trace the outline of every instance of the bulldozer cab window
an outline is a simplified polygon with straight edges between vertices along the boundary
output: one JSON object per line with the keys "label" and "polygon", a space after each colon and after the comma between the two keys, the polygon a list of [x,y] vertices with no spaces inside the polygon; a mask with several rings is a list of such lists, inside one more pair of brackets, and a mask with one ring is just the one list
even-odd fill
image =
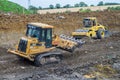
{"label": "bulldozer cab window", "polygon": [[45,41],[45,29],[42,29],[42,34],[41,41]]}
{"label": "bulldozer cab window", "polygon": [[32,37],[34,37],[39,39],[40,35],[40,32],[41,30],[34,26],[30,25],[28,25],[27,31],[26,35]]}
{"label": "bulldozer cab window", "polygon": [[52,29],[47,29],[46,36],[46,47],[51,47],[52,45]]}
{"label": "bulldozer cab window", "polygon": [[93,20],[93,26],[96,26],[96,22],[97,21]]}
{"label": "bulldozer cab window", "polygon": [[47,39],[51,39],[51,34],[50,36],[51,32],[50,30],[47,30]]}
{"label": "bulldozer cab window", "polygon": [[51,47],[52,45],[52,29],[42,29],[42,34],[41,41],[45,42],[46,47]]}
{"label": "bulldozer cab window", "polygon": [[38,38],[39,41],[45,42],[46,47],[51,47],[52,45],[52,29],[50,28],[42,28],[31,25],[28,25],[26,36],[35,37],[33,38]]}
{"label": "bulldozer cab window", "polygon": [[95,21],[88,19],[84,19],[83,23],[85,27],[91,27],[96,25],[95,22]]}

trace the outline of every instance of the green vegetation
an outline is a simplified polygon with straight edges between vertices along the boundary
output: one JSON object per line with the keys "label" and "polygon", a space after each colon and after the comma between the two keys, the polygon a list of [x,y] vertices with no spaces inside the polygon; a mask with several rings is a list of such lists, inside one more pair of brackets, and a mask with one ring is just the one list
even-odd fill
{"label": "green vegetation", "polygon": [[[116,6],[118,7],[109,7],[106,9],[107,11],[120,10],[120,6]],[[84,13],[89,12],[94,12],[92,11],[90,10],[92,9],[80,9],[79,12],[86,12]],[[95,12],[99,12],[101,10],[96,10]]]}
{"label": "green vegetation", "polygon": [[79,7],[79,4],[77,3],[73,6],[75,7]]}
{"label": "green vegetation", "polygon": [[89,6],[93,6],[95,5],[91,5]]}
{"label": "green vegetation", "polygon": [[69,10],[65,11],[65,13],[72,13],[70,12],[72,11]]}
{"label": "green vegetation", "polygon": [[68,8],[81,7],[87,7],[88,5],[84,2],[79,2],[81,3],[77,3],[73,6],[72,6],[69,4],[67,4],[63,6],[60,5],[62,4],[57,3],[55,6],[51,4],[50,4],[48,8],[42,8],[45,9],[55,9],[64,8]]}
{"label": "green vegetation", "polygon": [[29,14],[30,12],[28,10],[21,6],[15,3],[11,2],[7,0],[0,0],[0,12],[5,12],[6,13],[10,12],[20,14]]}
{"label": "green vegetation", "polygon": [[80,2],[79,5],[81,7],[87,7],[88,5],[84,2]]}
{"label": "green vegetation", "polygon": [[104,5],[103,1],[100,1],[97,6],[103,6]]}
{"label": "green vegetation", "polygon": [[[37,7],[31,5],[30,7],[29,5],[29,11],[34,14],[37,13],[38,8]],[[39,7],[40,10],[42,8],[40,7]]]}
{"label": "green vegetation", "polygon": [[[31,5],[30,7],[29,5],[29,10],[28,10],[21,6],[15,3],[11,2],[7,0],[0,0],[0,12],[8,13],[8,12],[12,13],[21,14],[32,14],[30,13],[36,14],[37,12],[37,10],[48,9],[52,9],[67,8],[82,7],[87,7],[88,6],[85,2],[81,2],[77,3],[73,6],[72,6],[69,4],[67,4],[63,6],[60,6],[62,5],[58,3],[55,5],[50,4],[48,8],[42,8],[41,6],[37,7]],[[98,6],[109,5],[119,5],[120,3],[105,3],[102,1],[101,0],[98,4]],[[110,7],[106,10],[120,10],[120,6],[116,7]],[[89,9],[80,9],[79,12],[91,12],[91,10]],[[66,13],[70,13],[72,11],[66,11]],[[91,5],[89,6],[93,6],[95,5]]]}
{"label": "green vegetation", "polygon": [[91,9],[80,9],[79,12],[92,12]]}
{"label": "green vegetation", "polygon": [[50,10],[51,9],[54,9],[54,5],[50,4],[52,5],[49,5]]}
{"label": "green vegetation", "polygon": [[120,6],[116,6],[118,7],[108,7],[107,11],[108,10],[111,10],[109,11],[114,10],[120,10]]}
{"label": "green vegetation", "polygon": [[110,5],[120,5],[120,3],[105,3],[102,1],[100,1],[97,6],[101,6]]}
{"label": "green vegetation", "polygon": [[[89,5],[84,2],[80,2],[73,5],[73,6],[69,4],[67,4],[63,6],[60,5],[62,4],[57,3],[55,6],[51,4],[50,4],[48,8],[42,8],[45,9],[54,9],[65,8],[69,8],[82,7],[87,7]],[[120,3],[105,3],[102,1],[101,1],[96,5],[99,6],[112,5],[120,5]],[[97,6],[92,4],[91,4],[90,6]],[[87,11],[88,11],[88,10],[87,9]]]}
{"label": "green vegetation", "polygon": [[67,5],[63,6],[63,8],[71,8],[71,5],[69,4],[65,4]]}
{"label": "green vegetation", "polygon": [[120,5],[120,3],[106,3],[103,5]]}
{"label": "green vegetation", "polygon": [[59,8],[57,9],[61,8],[61,5],[60,4],[56,4],[55,8]]}

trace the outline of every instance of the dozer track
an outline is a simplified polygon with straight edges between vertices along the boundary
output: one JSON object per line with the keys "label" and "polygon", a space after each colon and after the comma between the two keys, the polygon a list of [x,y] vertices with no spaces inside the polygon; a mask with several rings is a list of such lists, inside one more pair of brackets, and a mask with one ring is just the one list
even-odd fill
{"label": "dozer track", "polygon": [[34,61],[35,65],[39,67],[39,66],[44,65],[50,63],[60,62],[61,61],[63,57],[62,53],[57,51],[58,52],[48,52],[47,54],[47,52],[43,54],[40,54],[36,56]]}

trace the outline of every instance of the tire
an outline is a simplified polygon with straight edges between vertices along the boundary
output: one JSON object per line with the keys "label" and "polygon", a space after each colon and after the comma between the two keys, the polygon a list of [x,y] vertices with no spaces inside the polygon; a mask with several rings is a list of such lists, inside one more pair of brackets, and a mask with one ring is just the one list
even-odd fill
{"label": "tire", "polygon": [[96,32],[97,38],[97,39],[101,39],[105,37],[105,31],[103,30],[99,30]]}

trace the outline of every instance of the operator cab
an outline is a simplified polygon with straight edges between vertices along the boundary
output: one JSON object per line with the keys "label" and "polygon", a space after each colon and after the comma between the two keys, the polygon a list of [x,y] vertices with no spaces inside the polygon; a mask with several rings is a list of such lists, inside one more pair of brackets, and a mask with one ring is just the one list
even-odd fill
{"label": "operator cab", "polygon": [[83,21],[83,25],[87,28],[89,28],[97,25],[97,23],[96,18],[85,18]]}
{"label": "operator cab", "polygon": [[46,24],[40,23],[30,23],[27,25],[27,29],[26,36],[34,38],[37,38],[39,42],[45,42],[45,46],[48,48],[52,46],[52,28],[54,27]]}

